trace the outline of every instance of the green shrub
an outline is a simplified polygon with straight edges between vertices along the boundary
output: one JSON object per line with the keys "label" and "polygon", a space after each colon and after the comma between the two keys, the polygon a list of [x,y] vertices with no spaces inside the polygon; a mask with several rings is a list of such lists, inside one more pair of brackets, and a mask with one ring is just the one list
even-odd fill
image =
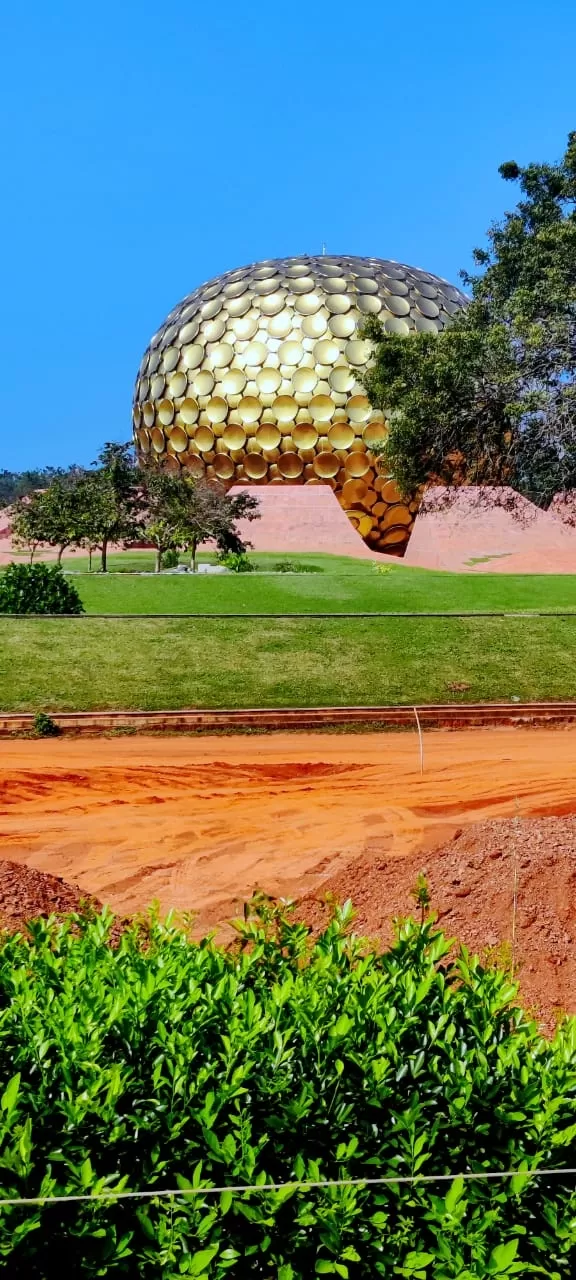
{"label": "green shrub", "polygon": [[242,552],[225,552],[220,554],[218,558],[219,562],[227,568],[236,573],[244,573],[254,571],[255,566],[246,554]]}
{"label": "green shrub", "polygon": [[76,588],[64,575],[59,565],[55,564],[50,565],[41,562],[33,565],[11,563],[0,576],[0,613],[23,614],[80,614],[84,612],[83,606]]}
{"label": "green shrub", "polygon": [[179,554],[177,550],[170,548],[163,552],[161,556],[161,569],[173,569],[179,566]]}
{"label": "green shrub", "polygon": [[[237,947],[221,948],[209,939],[192,943],[181,930],[152,921],[126,929],[115,951],[108,945],[109,918],[32,923],[29,938],[6,938],[0,950],[0,1196],[5,1197],[95,1193],[115,1189],[205,1188],[295,1180],[315,1181],[575,1166],[576,1029],[567,1023],[548,1044],[514,1004],[516,989],[504,973],[484,969],[466,954],[450,964],[446,940],[428,925],[403,925],[394,948],[381,956],[347,935],[345,907],[314,943],[305,927],[269,910],[242,923]],[[576,1198],[574,1177],[529,1178],[520,1173],[513,1180],[349,1186],[133,1200],[5,1207],[0,1212],[0,1255],[10,1275],[54,1280],[60,1276],[197,1277],[212,1280],[306,1280],[325,1274],[357,1280],[401,1276],[438,1280],[477,1280],[511,1274],[573,1277],[576,1267]]]}
{"label": "green shrub", "polygon": [[299,561],[283,560],[274,564],[273,568],[274,572],[283,573],[306,573],[311,574],[324,572],[320,566]]}
{"label": "green shrub", "polygon": [[58,736],[60,732],[60,728],[49,715],[39,711],[34,718],[34,731],[37,737],[51,737]]}

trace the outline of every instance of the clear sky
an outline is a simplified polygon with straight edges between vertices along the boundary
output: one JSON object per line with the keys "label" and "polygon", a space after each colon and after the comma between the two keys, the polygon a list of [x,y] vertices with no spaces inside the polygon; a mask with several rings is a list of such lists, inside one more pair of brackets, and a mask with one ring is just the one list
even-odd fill
{"label": "clear sky", "polygon": [[568,131],[576,127],[574,0],[435,0],[355,0],[228,3],[68,0],[5,0],[0,29],[0,94],[3,194],[0,203],[0,334],[2,361],[0,468],[92,461],[103,440],[129,438],[133,378],[149,338],[175,303],[198,284],[221,271],[262,258],[326,250],[389,257],[421,266],[455,281],[489,223],[513,203],[514,188],[498,179],[497,167],[504,160],[553,160],[561,155]]}

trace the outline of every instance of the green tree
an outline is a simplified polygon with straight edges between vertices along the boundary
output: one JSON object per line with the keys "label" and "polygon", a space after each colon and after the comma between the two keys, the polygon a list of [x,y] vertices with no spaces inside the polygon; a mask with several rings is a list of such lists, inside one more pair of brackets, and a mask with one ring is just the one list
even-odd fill
{"label": "green tree", "polygon": [[197,549],[203,542],[215,541],[220,551],[244,552],[248,545],[240,537],[236,525],[239,519],[253,520],[259,518],[257,499],[246,493],[231,496],[218,487],[184,474],[180,477],[174,477],[174,486],[166,487],[164,492],[170,495],[168,510],[169,528],[175,532],[172,545],[178,546],[190,552],[192,571],[197,572]]}
{"label": "green tree", "polygon": [[182,542],[182,524],[190,487],[186,480],[155,466],[149,466],[142,473],[145,505],[142,520],[143,536],[155,547],[155,572],[160,573],[163,554],[169,550],[177,550]]}
{"label": "green tree", "polygon": [[143,496],[141,477],[135,466],[132,444],[109,443],[105,444],[98,457],[90,489],[90,510],[86,509],[85,516],[86,521],[84,535],[88,545],[99,546],[101,550],[101,570],[106,573],[109,543],[122,543],[136,539],[140,535],[142,526]]}
{"label": "green tree", "polygon": [[559,163],[521,166],[512,161],[500,166],[501,177],[519,184],[520,197],[515,208],[489,229],[486,247],[473,251],[479,273],[463,276],[472,293],[471,304],[438,339],[416,334],[407,343],[385,333],[375,319],[365,327],[375,346],[375,360],[364,381],[372,403],[390,413],[390,434],[379,450],[383,468],[395,476],[406,491],[432,480],[480,483],[508,482],[544,507],[556,491],[576,486],[576,132],[570,134],[566,150]]}
{"label": "green tree", "polygon": [[16,543],[31,548],[31,564],[36,546],[41,543],[57,549],[57,564],[61,563],[63,551],[78,541],[78,521],[77,484],[75,478],[56,476],[46,489],[36,491],[18,502],[12,518],[12,528]]}

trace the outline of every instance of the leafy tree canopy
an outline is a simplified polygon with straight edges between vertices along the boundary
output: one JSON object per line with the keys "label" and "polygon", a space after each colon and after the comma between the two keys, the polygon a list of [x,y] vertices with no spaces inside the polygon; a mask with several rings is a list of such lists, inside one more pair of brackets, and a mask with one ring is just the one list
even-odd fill
{"label": "leafy tree canopy", "polygon": [[509,483],[544,506],[557,490],[576,487],[576,132],[570,134],[565,154],[557,164],[531,164],[524,168],[510,161],[499,168],[503,179],[519,183],[520,197],[515,208],[489,229],[486,247],[473,251],[479,273],[463,276],[472,293],[471,304],[439,338],[415,334],[408,342],[384,333],[376,318],[367,322],[366,333],[375,343],[375,362],[366,375],[366,388],[372,403],[390,412],[390,435],[380,450],[383,464],[407,491],[433,480],[479,483]]}

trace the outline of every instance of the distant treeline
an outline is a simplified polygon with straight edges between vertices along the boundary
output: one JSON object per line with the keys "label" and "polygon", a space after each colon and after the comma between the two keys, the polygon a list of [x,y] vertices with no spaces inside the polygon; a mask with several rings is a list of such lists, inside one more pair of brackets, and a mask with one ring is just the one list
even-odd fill
{"label": "distant treeline", "polygon": [[65,469],[59,468],[47,467],[43,469],[35,469],[18,472],[12,472],[6,469],[0,470],[0,508],[8,506],[21,497],[35,490],[48,487],[54,478],[63,476],[79,468],[73,467]]}

